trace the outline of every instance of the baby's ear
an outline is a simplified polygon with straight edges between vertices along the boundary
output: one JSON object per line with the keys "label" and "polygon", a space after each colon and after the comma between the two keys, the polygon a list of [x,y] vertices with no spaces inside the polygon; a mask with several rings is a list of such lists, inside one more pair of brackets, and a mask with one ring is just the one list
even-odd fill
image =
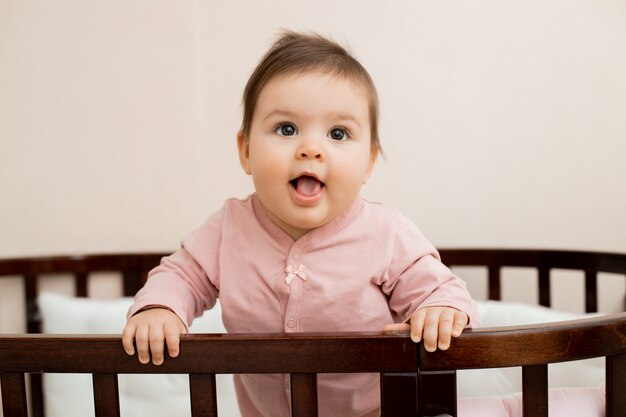
{"label": "baby's ear", "polygon": [[249,145],[248,141],[245,136],[243,130],[239,130],[237,137],[237,142],[240,164],[244,171],[249,175],[251,174],[250,166],[249,161]]}

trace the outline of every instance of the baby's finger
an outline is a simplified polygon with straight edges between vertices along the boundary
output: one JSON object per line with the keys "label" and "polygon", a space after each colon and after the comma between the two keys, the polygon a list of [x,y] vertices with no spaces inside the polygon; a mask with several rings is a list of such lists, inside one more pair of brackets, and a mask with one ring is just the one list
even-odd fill
{"label": "baby's finger", "polygon": [[178,326],[170,322],[165,323],[164,334],[169,356],[173,358],[179,356],[180,347],[180,334],[181,332]]}
{"label": "baby's finger", "polygon": [[134,324],[128,323],[125,327],[122,334],[122,342],[124,349],[128,355],[134,355],[135,351],[134,345],[134,341],[136,329],[136,327]]}
{"label": "baby's finger", "polygon": [[449,348],[451,340],[452,330],[454,323],[454,310],[450,309],[444,309],[441,313],[439,318],[438,341],[437,345],[439,349],[443,350],[447,350]]}
{"label": "baby's finger", "polygon": [[143,364],[147,364],[150,360],[149,347],[149,326],[139,326],[136,330],[135,336],[136,348],[138,356],[139,361]]}
{"label": "baby's finger", "polygon": [[439,323],[440,309],[428,309],[426,316],[424,320],[424,325],[423,335],[424,345],[425,349],[429,352],[433,352],[437,349],[439,333]]}
{"label": "baby's finger", "polygon": [[452,331],[452,337],[456,337],[460,336],[467,325],[468,321],[468,317],[466,313],[461,311],[456,311],[454,317],[454,325]]}
{"label": "baby's finger", "polygon": [[149,338],[150,351],[152,357],[152,361],[154,365],[161,365],[164,360],[164,337],[163,328],[161,324],[156,326],[151,326]]}
{"label": "baby's finger", "polygon": [[426,315],[426,310],[416,310],[411,317],[411,338],[413,342],[418,343],[422,340],[423,333],[424,327],[424,322]]}
{"label": "baby's finger", "polygon": [[384,326],[383,331],[386,332],[390,332],[405,331],[410,330],[411,326],[407,323],[396,323],[392,324],[388,324]]}

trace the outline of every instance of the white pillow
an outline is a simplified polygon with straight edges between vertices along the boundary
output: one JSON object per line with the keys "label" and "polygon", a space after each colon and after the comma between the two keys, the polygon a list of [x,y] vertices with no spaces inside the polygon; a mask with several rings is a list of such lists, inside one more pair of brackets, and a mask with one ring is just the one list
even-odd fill
{"label": "white pillow", "polygon": [[[78,298],[50,293],[42,293],[38,299],[45,333],[121,334],[126,321],[126,314],[133,298],[109,299],[111,300]],[[126,417],[140,417],[148,415],[156,417],[190,416],[190,409],[188,379],[187,375],[148,375],[128,374],[118,376],[121,414]],[[43,380],[46,417],[83,417],[94,416],[92,376],[83,374],[45,374]],[[218,412],[221,417],[240,417],[236,398],[232,375],[216,375]],[[218,301],[214,308],[195,320],[190,328],[190,333],[226,333],[221,318],[221,309]],[[153,401],[158,396],[159,402]]]}
{"label": "white pillow", "polygon": [[[582,314],[559,311],[542,306],[519,303],[495,301],[477,301],[482,327],[514,326],[528,324],[554,322],[578,319],[593,316],[598,314]],[[521,367],[501,368],[457,371],[457,392],[460,397],[502,396],[520,392],[522,388]],[[549,365],[549,387],[595,387],[602,383],[605,375],[604,358],[595,358],[581,361],[568,362]]]}

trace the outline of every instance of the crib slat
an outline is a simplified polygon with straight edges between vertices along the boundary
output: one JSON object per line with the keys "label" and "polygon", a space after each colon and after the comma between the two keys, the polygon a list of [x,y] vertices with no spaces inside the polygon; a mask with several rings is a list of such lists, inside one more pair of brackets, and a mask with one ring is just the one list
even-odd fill
{"label": "crib slat", "polygon": [[87,297],[87,290],[88,274],[85,272],[74,272],[75,290],[75,295],[78,297]]}
{"label": "crib slat", "polygon": [[500,270],[501,270],[499,265],[492,265],[488,267],[488,277],[489,291],[488,298],[491,300],[501,300],[501,283]]}
{"label": "crib slat", "polygon": [[417,390],[417,373],[381,373],[381,417],[414,417],[418,415]]}
{"label": "crib slat", "polygon": [[590,270],[585,270],[585,304],[586,312],[589,313],[598,311],[598,307],[597,305],[598,301],[597,292],[597,275],[596,271]]}
{"label": "crib slat", "polygon": [[623,389],[626,385],[626,353],[622,353],[616,355],[606,356],[606,417],[626,417],[626,391]]}
{"label": "crib slat", "polygon": [[124,296],[133,296],[141,287],[140,281],[141,279],[139,271],[123,271],[123,292]]}
{"label": "crib slat", "polygon": [[44,417],[43,402],[43,396],[42,373],[29,373],[30,391],[30,395],[31,417]]}
{"label": "crib slat", "polygon": [[41,319],[39,315],[38,308],[36,302],[38,290],[38,279],[36,275],[28,273],[30,274],[24,274],[23,279],[24,287],[25,303],[27,310],[27,329],[28,333],[40,333],[41,329],[40,323]]}
{"label": "crib slat", "polygon": [[[38,276],[33,273],[27,273],[23,275],[24,291],[27,321],[27,333],[41,333],[41,317],[39,312],[37,303],[38,285]],[[30,375],[30,398],[32,407],[31,412],[32,417],[44,417],[43,404],[43,397],[42,378],[41,374],[34,373]]]}
{"label": "crib slat", "polygon": [[539,304],[543,306],[550,307],[551,303],[550,298],[550,268],[541,266],[538,268],[539,288]]}
{"label": "crib slat", "polygon": [[25,377],[23,373],[1,373],[0,377],[3,411],[4,416],[28,417],[27,406],[27,402],[25,381]]}
{"label": "crib slat", "polygon": [[120,417],[119,396],[117,374],[93,374],[93,389],[94,393],[95,415],[97,417]]}
{"label": "crib slat", "polygon": [[318,417],[317,388],[317,381],[316,374],[306,373],[295,373],[291,375],[292,414],[293,417]]}
{"label": "crib slat", "polygon": [[[453,416],[457,416],[456,391],[456,371],[452,370],[450,371],[420,371],[418,380],[419,388],[419,399],[420,415],[427,416],[432,416],[446,414]],[[426,351],[422,348],[422,355]]]}
{"label": "crib slat", "polygon": [[522,366],[523,389],[523,417],[548,417],[548,367],[546,363],[539,365]]}
{"label": "crib slat", "polygon": [[216,386],[215,374],[189,374],[190,393],[192,417],[218,417]]}

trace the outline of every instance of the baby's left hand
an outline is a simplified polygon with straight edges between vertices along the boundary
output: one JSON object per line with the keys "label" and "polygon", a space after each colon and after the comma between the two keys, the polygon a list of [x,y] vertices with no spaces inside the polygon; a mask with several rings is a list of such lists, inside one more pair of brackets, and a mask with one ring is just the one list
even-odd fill
{"label": "baby's left hand", "polygon": [[423,338],[424,348],[429,352],[433,352],[438,348],[442,350],[446,350],[450,347],[451,338],[460,336],[467,324],[469,319],[466,313],[449,307],[427,307],[417,310],[410,316],[410,325],[406,323],[386,325],[384,331],[410,330],[412,339],[415,343],[419,343]]}

